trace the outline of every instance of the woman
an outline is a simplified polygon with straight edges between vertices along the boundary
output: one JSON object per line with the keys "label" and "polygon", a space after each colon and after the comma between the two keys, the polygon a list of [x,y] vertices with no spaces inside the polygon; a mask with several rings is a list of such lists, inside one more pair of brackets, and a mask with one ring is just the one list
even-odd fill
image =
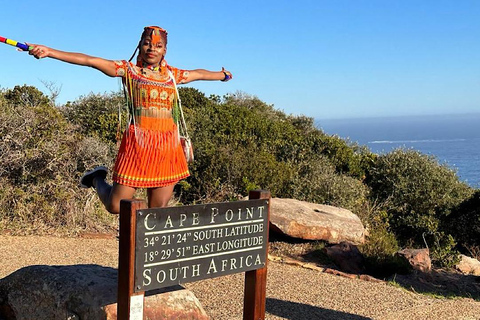
{"label": "woman", "polygon": [[[198,80],[216,80],[227,81],[233,78],[231,73],[223,69],[217,72],[202,69],[182,70],[169,66],[164,58],[167,50],[167,31],[157,26],[145,27],[138,45],[132,57],[128,62],[108,60],[79,53],[65,52],[35,44],[29,53],[38,59],[48,57],[79,65],[92,67],[111,77],[122,77],[130,115],[129,124],[124,133],[113,171],[113,185],[106,183],[107,167],[98,167],[86,173],[81,179],[81,186],[86,188],[94,187],[102,202],[108,211],[115,214],[119,213],[120,199],[132,199],[137,188],[147,188],[148,207],[166,207],[172,195],[174,186],[180,180],[189,176],[187,164],[180,141],[177,127],[178,119],[178,99],[175,86],[177,82],[183,84]],[[139,49],[136,64],[130,62]]]}

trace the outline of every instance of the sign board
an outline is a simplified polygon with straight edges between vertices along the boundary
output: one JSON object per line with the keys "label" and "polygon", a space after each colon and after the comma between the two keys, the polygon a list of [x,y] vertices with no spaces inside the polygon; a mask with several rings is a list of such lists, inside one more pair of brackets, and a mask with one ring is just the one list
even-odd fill
{"label": "sign board", "polygon": [[266,263],[269,199],[264,199],[177,207],[143,209],[136,211],[134,292],[147,291],[178,284],[264,268]]}

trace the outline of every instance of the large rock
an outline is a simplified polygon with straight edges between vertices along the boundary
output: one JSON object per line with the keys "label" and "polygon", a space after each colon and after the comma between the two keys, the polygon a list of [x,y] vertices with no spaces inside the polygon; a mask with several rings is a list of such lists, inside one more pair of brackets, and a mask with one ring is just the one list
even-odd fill
{"label": "large rock", "polygon": [[460,261],[455,267],[456,269],[465,274],[471,274],[476,276],[480,276],[480,261],[462,254],[461,256],[460,254]]}
{"label": "large rock", "polygon": [[348,273],[357,274],[362,274],[365,270],[364,261],[364,257],[355,245],[351,243],[347,242],[341,242],[341,243],[325,248],[325,252],[330,259],[343,271]]}
{"label": "large rock", "polygon": [[[117,283],[117,269],[93,265],[53,266],[38,265],[22,268],[0,280],[0,319],[5,320],[43,320],[67,319],[72,320],[88,319],[90,320],[103,319],[111,320],[116,319]],[[144,304],[144,319],[208,319],[208,317],[193,293],[179,286],[174,288],[147,293]]]}
{"label": "large rock", "polygon": [[407,263],[415,270],[423,272],[430,272],[432,268],[431,259],[429,253],[429,248],[417,249],[409,249],[407,248],[397,252],[397,256],[403,259]]}
{"label": "large rock", "polygon": [[343,241],[348,241],[357,244],[362,244],[365,240],[365,229],[359,218],[349,210],[341,208],[325,205],[310,203],[293,199],[289,199],[271,198],[271,211],[270,215],[271,229],[274,232],[279,232],[294,238],[298,238],[308,240],[323,240],[332,243],[339,243]]}

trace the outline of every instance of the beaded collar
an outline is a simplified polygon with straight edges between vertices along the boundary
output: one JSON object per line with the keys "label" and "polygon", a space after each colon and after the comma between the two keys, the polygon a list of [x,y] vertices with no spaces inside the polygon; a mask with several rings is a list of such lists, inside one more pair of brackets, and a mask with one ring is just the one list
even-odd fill
{"label": "beaded collar", "polygon": [[161,68],[166,66],[167,63],[166,62],[163,58],[159,65],[155,65],[157,66],[147,64],[141,60],[139,56],[137,58],[137,67],[141,68],[142,69],[148,69],[152,71],[160,71]]}
{"label": "beaded collar", "polygon": [[148,69],[152,71],[158,71],[160,70],[160,66],[159,65],[155,66],[151,65],[146,65],[148,64],[143,63],[141,67],[144,68]]}

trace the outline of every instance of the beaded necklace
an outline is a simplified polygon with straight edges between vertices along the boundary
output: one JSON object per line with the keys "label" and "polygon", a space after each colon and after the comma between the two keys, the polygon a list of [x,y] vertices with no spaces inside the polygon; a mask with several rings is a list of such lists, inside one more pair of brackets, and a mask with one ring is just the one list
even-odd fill
{"label": "beaded necklace", "polygon": [[142,63],[142,64],[141,68],[145,68],[150,70],[153,71],[159,71],[160,69],[160,65],[155,66],[146,64],[147,63]]}

